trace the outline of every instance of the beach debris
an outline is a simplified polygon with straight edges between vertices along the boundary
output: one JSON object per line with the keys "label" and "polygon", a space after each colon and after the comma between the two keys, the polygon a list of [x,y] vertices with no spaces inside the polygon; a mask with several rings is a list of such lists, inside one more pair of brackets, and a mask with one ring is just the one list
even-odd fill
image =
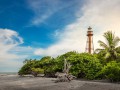
{"label": "beach debris", "polygon": [[70,74],[69,75],[69,71],[72,65],[68,62],[66,61],[68,60],[64,59],[64,67],[63,72],[57,72],[55,75],[57,78],[56,82],[69,82],[74,79],[76,78],[76,77]]}
{"label": "beach debris", "polygon": [[70,74],[62,73],[58,72],[55,74],[57,77],[56,83],[57,82],[69,82],[74,79],[76,78],[76,77]]}

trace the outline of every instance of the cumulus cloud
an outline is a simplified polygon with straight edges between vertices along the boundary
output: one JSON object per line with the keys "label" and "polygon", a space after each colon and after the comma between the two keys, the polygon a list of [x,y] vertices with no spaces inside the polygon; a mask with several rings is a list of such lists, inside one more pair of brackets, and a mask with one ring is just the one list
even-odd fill
{"label": "cumulus cloud", "polygon": [[[23,39],[18,35],[18,33],[12,30],[8,29],[0,29],[0,57],[1,55],[0,59],[1,61],[1,57],[4,58],[12,58],[12,57],[16,58],[16,56],[14,55],[10,56],[12,55],[8,54],[8,52],[10,50],[16,46],[23,43]],[[4,54],[7,54],[7,56],[8,56],[10,57],[5,57]]]}
{"label": "cumulus cloud", "polygon": [[[94,47],[96,48],[100,47],[99,46],[97,42],[99,40],[104,40],[103,36],[102,36],[104,32],[108,31],[109,30],[114,31],[116,35],[120,35],[120,22],[119,24],[120,18],[120,11],[119,13],[120,7],[120,0],[112,0],[114,1],[108,0],[86,0],[86,1],[83,6],[83,7],[79,9],[76,13],[76,21],[70,24],[65,27],[64,28],[62,32],[58,32],[58,31],[56,32],[60,34],[59,35],[57,34],[56,33],[54,38],[58,37],[58,41],[52,45],[46,48],[41,48],[35,51],[36,56],[37,55],[42,55],[40,56],[47,55],[56,56],[60,54],[62,54],[68,51],[72,51],[74,50],[80,52],[84,52],[85,50],[86,39],[87,41],[86,33],[88,26],[91,26],[93,28],[94,34]],[[82,17],[81,15],[82,12]]]}
{"label": "cumulus cloud", "polygon": [[23,60],[27,57],[29,56],[21,54],[21,52],[24,52],[25,53],[27,49],[27,51],[31,51],[31,48],[29,47],[22,47],[18,45],[23,44],[23,38],[21,38],[17,32],[13,30],[7,29],[0,29],[0,63],[1,63],[0,67],[0,71],[17,71],[20,66],[22,65],[22,61],[20,60],[24,59]]}

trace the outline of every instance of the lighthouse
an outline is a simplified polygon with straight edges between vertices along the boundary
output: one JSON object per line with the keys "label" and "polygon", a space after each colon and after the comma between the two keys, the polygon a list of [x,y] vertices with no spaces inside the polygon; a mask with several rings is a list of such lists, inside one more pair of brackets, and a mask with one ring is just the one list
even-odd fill
{"label": "lighthouse", "polygon": [[92,54],[94,51],[93,38],[93,32],[91,27],[89,26],[87,33],[87,37],[86,48],[86,52]]}

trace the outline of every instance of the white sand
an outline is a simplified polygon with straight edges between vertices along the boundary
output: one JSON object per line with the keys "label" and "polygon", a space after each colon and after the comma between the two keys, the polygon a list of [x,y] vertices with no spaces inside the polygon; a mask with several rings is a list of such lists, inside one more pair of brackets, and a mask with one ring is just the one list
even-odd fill
{"label": "white sand", "polygon": [[55,83],[56,78],[50,78],[34,77],[36,78],[32,77],[20,77],[16,75],[6,75],[4,76],[0,76],[0,90],[120,90],[120,84],[110,83],[97,82],[89,81],[74,80],[70,82],[65,82]]}

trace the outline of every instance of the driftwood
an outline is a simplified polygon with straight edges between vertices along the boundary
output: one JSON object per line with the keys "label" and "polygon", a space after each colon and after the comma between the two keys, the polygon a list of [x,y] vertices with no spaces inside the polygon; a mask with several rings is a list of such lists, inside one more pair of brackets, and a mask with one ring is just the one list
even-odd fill
{"label": "driftwood", "polygon": [[35,77],[37,77],[38,73],[34,71],[31,71],[31,74]]}
{"label": "driftwood", "polygon": [[69,82],[77,77],[74,76],[69,74],[57,72],[55,75],[57,76],[57,78],[56,82]]}
{"label": "driftwood", "polygon": [[66,59],[64,59],[64,66],[63,73],[64,73],[68,74],[70,69],[72,65],[70,65],[69,61],[68,63]]}
{"label": "driftwood", "polygon": [[69,82],[75,78],[77,77],[74,76],[69,74],[69,71],[72,65],[70,65],[69,61],[68,63],[66,59],[64,59],[64,66],[63,73],[58,72],[54,75],[57,76],[57,81],[55,82]]}

